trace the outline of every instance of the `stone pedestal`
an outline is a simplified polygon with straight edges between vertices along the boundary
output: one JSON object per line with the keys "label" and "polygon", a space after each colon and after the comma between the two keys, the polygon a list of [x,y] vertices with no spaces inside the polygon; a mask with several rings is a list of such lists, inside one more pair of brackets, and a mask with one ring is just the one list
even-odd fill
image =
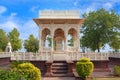
{"label": "stone pedestal", "polygon": [[49,77],[52,76],[51,69],[51,68],[53,61],[46,61],[45,65],[46,63],[46,69],[47,67],[46,71],[45,76]]}

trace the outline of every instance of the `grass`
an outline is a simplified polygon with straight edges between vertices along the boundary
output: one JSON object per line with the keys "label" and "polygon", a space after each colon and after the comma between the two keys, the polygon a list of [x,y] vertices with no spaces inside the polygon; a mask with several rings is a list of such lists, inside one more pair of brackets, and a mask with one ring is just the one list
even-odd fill
{"label": "grass", "polygon": [[94,78],[91,80],[120,80],[120,76],[119,78]]}

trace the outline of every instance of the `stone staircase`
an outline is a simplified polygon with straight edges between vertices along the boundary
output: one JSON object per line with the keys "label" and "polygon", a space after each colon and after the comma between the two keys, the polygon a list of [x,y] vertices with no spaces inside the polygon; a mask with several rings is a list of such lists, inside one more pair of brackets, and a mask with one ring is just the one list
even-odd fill
{"label": "stone staircase", "polygon": [[52,71],[51,69],[52,75],[53,76],[58,77],[62,77],[67,76],[68,71],[68,67],[66,61],[54,61],[52,65]]}

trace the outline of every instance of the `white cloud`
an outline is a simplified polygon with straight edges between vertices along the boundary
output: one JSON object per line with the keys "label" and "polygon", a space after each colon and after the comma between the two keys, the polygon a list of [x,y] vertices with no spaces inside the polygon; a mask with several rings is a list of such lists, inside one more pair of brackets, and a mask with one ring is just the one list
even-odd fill
{"label": "white cloud", "polygon": [[112,8],[113,7],[112,3],[106,2],[108,3],[103,4],[103,8],[108,9],[108,10]]}
{"label": "white cloud", "polygon": [[73,3],[75,7],[77,6],[78,2],[77,1],[73,1],[75,2]]}
{"label": "white cloud", "polygon": [[14,17],[18,14],[14,12],[15,13],[12,13],[8,16],[2,16],[1,14],[0,18],[4,18],[1,20],[0,21],[0,28],[4,29],[7,33],[8,32],[12,30],[14,28],[20,29],[19,28],[20,25],[18,24],[19,22],[18,23],[18,18]]}
{"label": "white cloud", "polygon": [[99,4],[93,3],[92,4],[88,6],[87,4],[85,7],[81,8],[81,10],[80,10],[82,14],[85,13],[89,13],[90,11],[94,11],[99,7],[97,5]]}
{"label": "white cloud", "polygon": [[14,17],[18,14],[14,12],[9,15],[12,17]]}
{"label": "white cloud", "polygon": [[35,22],[33,20],[29,20],[22,26],[30,28],[35,28],[36,26]]}
{"label": "white cloud", "polygon": [[30,10],[31,12],[35,12],[38,11],[39,7],[40,6],[32,6]]}
{"label": "white cloud", "polygon": [[0,14],[2,14],[8,9],[6,7],[0,5]]}
{"label": "white cloud", "polygon": [[85,12],[88,13],[91,11],[94,11],[96,9],[93,7],[90,7],[86,8]]}
{"label": "white cloud", "polygon": [[20,37],[23,39],[27,39],[28,38],[30,34],[32,34],[36,37],[38,37],[38,28],[34,21],[33,20],[29,20],[25,22],[24,22],[23,26],[20,26],[20,33],[21,33]]}
{"label": "white cloud", "polygon": [[0,27],[7,30],[12,30],[14,28],[18,28],[19,26],[19,25],[12,21],[7,21],[5,22],[0,24]]}

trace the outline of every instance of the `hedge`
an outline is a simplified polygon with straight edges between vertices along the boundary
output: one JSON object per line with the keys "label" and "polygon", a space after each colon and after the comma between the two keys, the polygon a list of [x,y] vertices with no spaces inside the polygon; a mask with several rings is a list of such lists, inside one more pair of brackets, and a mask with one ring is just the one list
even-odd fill
{"label": "hedge", "polygon": [[76,70],[78,74],[82,79],[86,79],[93,71],[94,67],[93,63],[89,60],[91,59],[86,58],[82,58],[81,60],[76,63]]}
{"label": "hedge", "polygon": [[3,69],[0,69],[0,80],[41,80],[41,73],[39,69],[32,64],[27,62],[23,62],[15,61],[16,62],[12,62],[11,67],[11,68],[7,70]]}
{"label": "hedge", "polygon": [[120,76],[120,66],[116,66],[118,65],[114,66],[114,75],[119,76]]}
{"label": "hedge", "polygon": [[19,64],[17,68],[14,68],[14,70],[18,72],[21,76],[23,79],[28,80],[41,80],[41,73],[39,69],[32,64],[30,63],[21,63],[23,64]]}

